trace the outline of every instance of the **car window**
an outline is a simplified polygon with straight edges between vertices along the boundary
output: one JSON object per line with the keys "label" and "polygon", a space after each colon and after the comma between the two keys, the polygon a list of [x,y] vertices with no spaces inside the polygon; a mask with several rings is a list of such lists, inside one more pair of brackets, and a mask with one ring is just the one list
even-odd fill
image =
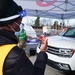
{"label": "car window", "polygon": [[75,28],[70,28],[70,30],[69,28],[63,36],[70,37],[75,37]]}

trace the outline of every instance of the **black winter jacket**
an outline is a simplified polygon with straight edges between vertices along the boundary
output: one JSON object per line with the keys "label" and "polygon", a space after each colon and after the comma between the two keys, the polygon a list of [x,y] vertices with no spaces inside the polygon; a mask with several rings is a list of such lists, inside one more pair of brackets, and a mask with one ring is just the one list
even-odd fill
{"label": "black winter jacket", "polygon": [[[45,52],[41,52],[38,54],[35,62],[34,64],[34,66],[26,55],[24,50],[23,50],[17,46],[15,46],[15,47],[11,49],[11,50],[7,56],[4,63],[3,68],[3,75],[44,75],[44,73],[47,61],[47,54]],[[6,44],[17,44],[18,42],[17,37],[11,32],[4,30],[0,29],[0,46]]]}

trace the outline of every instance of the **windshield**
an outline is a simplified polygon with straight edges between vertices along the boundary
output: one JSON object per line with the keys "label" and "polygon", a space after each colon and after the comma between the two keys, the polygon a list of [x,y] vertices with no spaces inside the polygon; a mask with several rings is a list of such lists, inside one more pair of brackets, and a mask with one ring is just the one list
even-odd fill
{"label": "windshield", "polygon": [[63,36],[68,37],[75,37],[75,28],[69,28],[64,34]]}

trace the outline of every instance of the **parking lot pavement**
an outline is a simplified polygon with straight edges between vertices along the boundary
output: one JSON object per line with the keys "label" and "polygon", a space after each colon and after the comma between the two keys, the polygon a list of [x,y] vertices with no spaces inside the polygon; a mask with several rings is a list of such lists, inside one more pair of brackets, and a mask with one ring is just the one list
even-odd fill
{"label": "parking lot pavement", "polygon": [[[43,75],[64,75],[64,74],[57,70],[50,67],[51,66],[46,65],[46,67],[45,74]],[[36,58],[36,55],[34,56],[30,56],[29,58],[32,62],[33,64]]]}

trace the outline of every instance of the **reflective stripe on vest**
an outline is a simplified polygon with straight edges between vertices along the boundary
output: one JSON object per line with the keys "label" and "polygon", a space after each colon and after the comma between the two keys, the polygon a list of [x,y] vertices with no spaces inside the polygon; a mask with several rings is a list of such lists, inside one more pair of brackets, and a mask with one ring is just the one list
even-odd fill
{"label": "reflective stripe on vest", "polygon": [[6,57],[10,51],[15,45],[16,47],[16,44],[7,44],[9,45],[4,45],[0,46],[0,75],[3,75],[3,67],[4,61]]}

